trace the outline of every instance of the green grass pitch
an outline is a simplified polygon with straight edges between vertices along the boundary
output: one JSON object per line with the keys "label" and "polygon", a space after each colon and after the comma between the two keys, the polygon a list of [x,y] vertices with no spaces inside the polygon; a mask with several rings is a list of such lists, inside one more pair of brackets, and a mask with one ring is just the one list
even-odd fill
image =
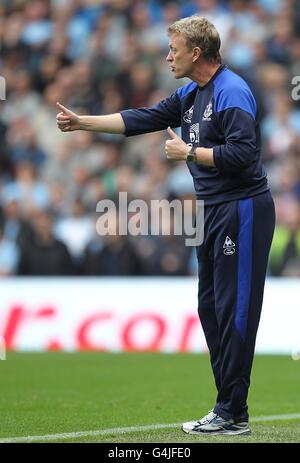
{"label": "green grass pitch", "polygon": [[[300,442],[300,361],[294,361],[288,356],[255,356],[249,400],[252,433],[251,437],[207,436],[190,436],[181,432],[179,422],[199,418],[212,407],[216,395],[208,355],[182,354],[130,353],[126,354],[90,353],[8,353],[6,360],[0,362],[0,442],[6,438],[60,434],[64,436],[47,437],[47,442],[167,442],[174,443],[197,442]],[[168,428],[139,430],[139,425],[174,424]],[[117,430],[101,432],[106,429],[136,427],[129,432],[123,433]],[[80,432],[84,434],[68,436],[63,434]],[[93,436],[88,431],[98,431]],[[43,441],[37,438],[35,442]],[[279,416],[274,420],[273,415]]]}

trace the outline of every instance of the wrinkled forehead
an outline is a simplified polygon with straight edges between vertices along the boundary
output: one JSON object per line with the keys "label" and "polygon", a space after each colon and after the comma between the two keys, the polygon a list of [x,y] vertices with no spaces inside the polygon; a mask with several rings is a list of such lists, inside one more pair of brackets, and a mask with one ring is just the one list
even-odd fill
{"label": "wrinkled forehead", "polygon": [[174,32],[174,33],[169,34],[169,46],[170,48],[174,47],[178,48],[179,47],[186,47],[186,38],[182,33],[178,32]]}

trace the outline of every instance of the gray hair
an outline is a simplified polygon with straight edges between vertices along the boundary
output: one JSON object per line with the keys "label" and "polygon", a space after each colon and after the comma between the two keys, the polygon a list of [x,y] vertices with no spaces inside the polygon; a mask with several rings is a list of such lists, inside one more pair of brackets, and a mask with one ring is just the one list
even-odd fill
{"label": "gray hair", "polygon": [[205,18],[198,15],[195,15],[178,20],[168,27],[168,35],[176,34],[177,33],[181,34],[185,37],[187,46],[189,50],[195,47],[201,48],[204,58],[210,63],[221,63],[221,57],[219,51],[221,43],[219,33],[213,24]]}

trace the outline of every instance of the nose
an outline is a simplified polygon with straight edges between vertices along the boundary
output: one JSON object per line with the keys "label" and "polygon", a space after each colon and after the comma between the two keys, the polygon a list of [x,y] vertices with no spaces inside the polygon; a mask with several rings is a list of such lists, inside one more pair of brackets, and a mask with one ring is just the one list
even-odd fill
{"label": "nose", "polygon": [[170,62],[174,59],[173,58],[170,50],[166,58],[166,61]]}

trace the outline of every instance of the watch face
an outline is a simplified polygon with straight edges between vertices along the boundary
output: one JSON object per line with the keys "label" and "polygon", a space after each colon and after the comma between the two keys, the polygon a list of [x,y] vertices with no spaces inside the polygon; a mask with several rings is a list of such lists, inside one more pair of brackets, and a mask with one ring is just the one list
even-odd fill
{"label": "watch face", "polygon": [[187,157],[187,161],[192,162],[194,162],[194,154],[189,154]]}

